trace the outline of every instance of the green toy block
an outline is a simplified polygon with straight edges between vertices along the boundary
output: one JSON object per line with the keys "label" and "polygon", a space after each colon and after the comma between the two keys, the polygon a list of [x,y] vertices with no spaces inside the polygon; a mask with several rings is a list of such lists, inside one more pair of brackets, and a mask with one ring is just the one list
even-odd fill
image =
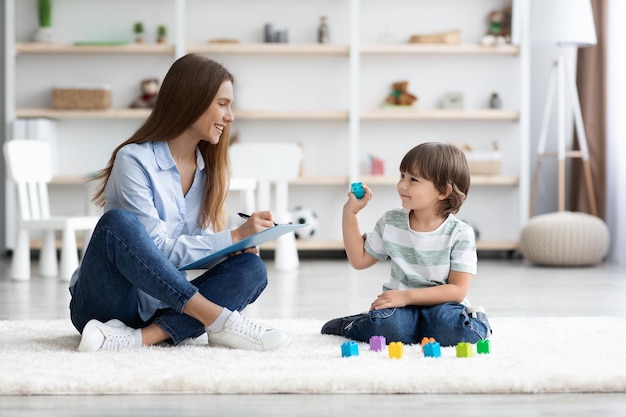
{"label": "green toy block", "polygon": [[479,340],[477,343],[477,353],[480,354],[489,354],[490,352],[490,340],[486,339],[484,340]]}
{"label": "green toy block", "polygon": [[456,345],[456,356],[459,357],[472,357],[473,355],[473,348],[471,343],[467,342],[462,342]]}

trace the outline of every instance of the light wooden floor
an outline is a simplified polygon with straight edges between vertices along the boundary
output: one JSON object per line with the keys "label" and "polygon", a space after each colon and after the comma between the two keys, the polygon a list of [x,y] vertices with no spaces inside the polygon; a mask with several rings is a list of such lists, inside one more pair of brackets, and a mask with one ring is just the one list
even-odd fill
{"label": "light wooden floor", "polygon": [[[621,416],[626,415],[626,394],[588,394],[514,395],[225,395],[81,396],[62,396],[0,397],[0,416],[234,416],[362,416],[400,415],[407,413],[432,416]],[[541,268],[529,266],[522,261],[496,257],[479,261],[479,273],[472,284],[470,299],[475,304],[484,305],[491,317],[530,316],[626,316],[626,268],[607,264],[592,268]],[[297,272],[285,273],[274,271],[269,260],[270,284],[256,304],[246,311],[249,316],[260,318],[287,318],[304,317],[322,320],[365,310],[388,276],[388,264],[380,264],[366,271],[353,271],[344,260],[304,260]],[[69,297],[66,283],[35,277],[29,282],[12,282],[7,278],[9,259],[0,259],[0,320],[41,319],[67,318]]]}

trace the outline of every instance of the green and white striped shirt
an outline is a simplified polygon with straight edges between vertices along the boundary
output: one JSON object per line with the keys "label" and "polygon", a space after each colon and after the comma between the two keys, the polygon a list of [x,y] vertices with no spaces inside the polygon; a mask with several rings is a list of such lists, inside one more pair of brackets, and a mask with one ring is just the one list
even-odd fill
{"label": "green and white striped shirt", "polygon": [[391,280],[383,286],[383,290],[395,289],[424,288],[447,283],[450,270],[469,273],[476,275],[477,270],[477,258],[475,238],[473,230],[469,225],[459,220],[452,214],[435,230],[430,232],[417,232],[410,229],[409,222],[409,209],[394,209],[387,212],[378,220],[374,230],[366,234],[365,250],[373,257],[380,261],[391,260]]}

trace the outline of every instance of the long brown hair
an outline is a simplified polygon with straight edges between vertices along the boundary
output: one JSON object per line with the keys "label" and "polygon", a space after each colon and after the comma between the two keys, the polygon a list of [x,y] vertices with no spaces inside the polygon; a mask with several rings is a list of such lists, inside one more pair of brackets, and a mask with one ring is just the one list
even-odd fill
{"label": "long brown hair", "polygon": [[[210,105],[222,83],[226,81],[234,82],[234,76],[220,64],[206,57],[196,54],[189,54],[180,58],[173,63],[165,77],[161,86],[154,106],[150,115],[140,128],[132,136],[115,149],[105,168],[99,171],[93,180],[101,182],[93,198],[94,203],[102,207],[105,203],[104,190],[109,179],[116,156],[119,150],[128,144],[155,141],[167,141],[180,135],[197,121]],[[226,126],[218,144],[214,145],[202,140],[198,146],[205,162],[206,181],[199,222],[204,229],[212,225],[215,231],[223,230],[225,224],[224,205],[228,192],[230,177],[228,154],[230,127]]]}
{"label": "long brown hair", "polygon": [[435,188],[442,194],[448,194],[447,198],[441,201],[438,210],[438,215],[444,217],[451,213],[457,213],[465,201],[470,187],[470,174],[468,162],[462,150],[454,145],[436,142],[426,142],[412,148],[403,158],[400,164],[400,171],[409,173],[415,176],[419,176],[434,183]]}

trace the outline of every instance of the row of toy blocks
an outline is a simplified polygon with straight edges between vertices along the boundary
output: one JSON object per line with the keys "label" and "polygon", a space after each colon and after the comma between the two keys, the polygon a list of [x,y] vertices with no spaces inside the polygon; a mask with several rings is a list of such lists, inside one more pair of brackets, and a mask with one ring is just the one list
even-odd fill
{"label": "row of toy blocks", "polygon": [[[425,357],[434,357],[436,358],[441,356],[441,348],[439,342],[436,342],[434,338],[428,338],[424,337],[421,342],[423,351]],[[348,341],[341,344],[342,357],[358,356],[359,352],[357,343],[353,341]],[[456,357],[473,357],[473,348],[471,343],[467,342],[462,342],[456,345]],[[388,352],[390,358],[395,358],[399,359],[403,357],[404,351],[404,344],[401,342],[390,342]],[[384,336],[372,336],[370,339],[370,351],[382,351],[386,343]],[[477,354],[490,354],[490,341],[486,339],[477,342]]]}
{"label": "row of toy blocks", "polygon": [[[468,342],[463,342],[456,345],[456,357],[469,357],[473,356],[473,351],[472,344]],[[490,342],[487,338],[483,340],[479,340],[476,345],[478,354],[490,354]]]}

